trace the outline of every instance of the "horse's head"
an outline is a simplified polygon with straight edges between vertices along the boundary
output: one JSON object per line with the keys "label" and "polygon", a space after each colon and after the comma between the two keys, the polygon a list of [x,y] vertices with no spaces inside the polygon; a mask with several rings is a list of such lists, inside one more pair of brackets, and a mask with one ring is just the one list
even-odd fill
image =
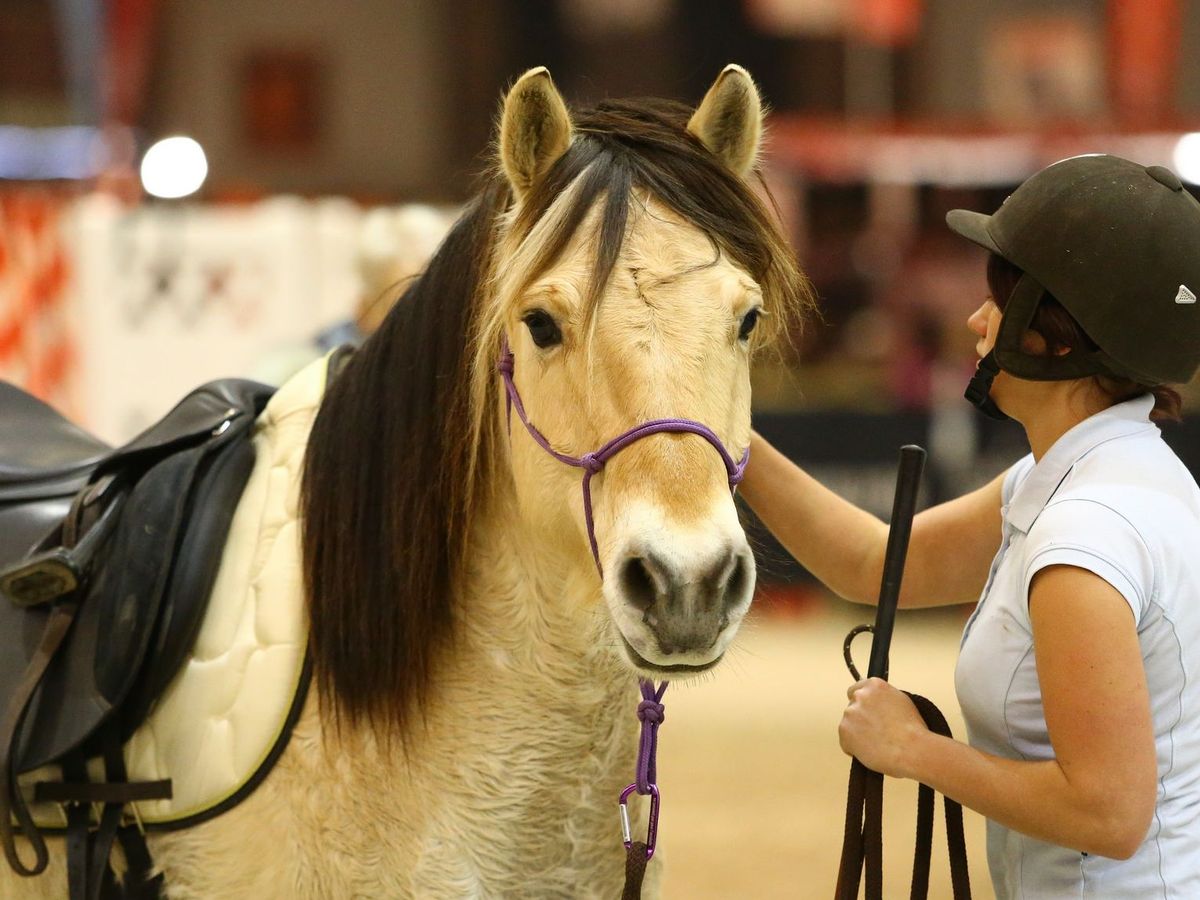
{"label": "horse's head", "polygon": [[[505,100],[499,135],[500,164],[514,198],[494,260],[495,306],[479,342],[482,365],[494,365],[498,345],[511,347],[512,382],[529,421],[546,441],[511,421],[510,455],[519,512],[558,553],[558,565],[590,579],[602,571],[602,594],[626,659],[645,674],[684,674],[709,668],[722,657],[751,602],[756,568],[731,494],[750,437],[750,357],[808,293],[787,245],[745,180],[754,171],[763,131],[759,92],[744,69],[726,67],[694,113],[671,104],[608,102],[572,117],[544,68],[530,71],[517,81]],[[652,420],[689,420],[710,433],[664,429],[639,438],[600,462],[587,455]],[[590,468],[591,521],[580,481]],[[565,456],[584,463],[585,471],[562,461]]]}
{"label": "horse's head", "polygon": [[[321,690],[349,720],[402,727],[414,705],[431,696],[436,669],[470,611],[458,606],[479,578],[491,589],[505,574],[480,571],[478,553],[515,552],[522,574],[543,596],[596,597],[596,620],[611,623],[613,649],[644,674],[701,670],[720,659],[750,602],[755,570],[730,492],[750,430],[750,356],[812,299],[789,246],[749,184],[762,134],[759,94],[743,69],[728,67],[695,111],[669,101],[609,101],[571,115],[544,69],[519,78],[504,101],[497,166],[418,279],[412,282],[376,331],[329,385],[308,441],[301,495],[305,580],[311,626],[310,647]],[[690,420],[690,425],[641,437],[600,465],[605,444],[651,419]],[[496,369],[507,347],[514,390],[541,436],[504,419],[506,385]],[[563,640],[561,610],[541,609],[532,625],[550,640]],[[581,486],[586,473],[594,506],[590,529]],[[497,602],[486,609],[509,614],[515,607]]]}

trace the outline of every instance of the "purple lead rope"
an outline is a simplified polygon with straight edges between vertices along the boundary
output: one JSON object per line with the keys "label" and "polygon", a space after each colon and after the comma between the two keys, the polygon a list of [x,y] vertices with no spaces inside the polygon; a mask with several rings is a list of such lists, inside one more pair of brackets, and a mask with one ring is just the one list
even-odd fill
{"label": "purple lead rope", "polygon": [[638,705],[637,714],[641,724],[640,738],[635,781],[627,786],[620,794],[619,805],[624,845],[628,851],[634,844],[627,808],[628,797],[635,792],[650,797],[650,810],[647,831],[645,856],[648,861],[655,852],[661,797],[656,781],[657,731],[665,717],[665,708],[661,701],[670,682],[662,681],[656,690],[651,680],[640,679],[639,683],[642,699]]}
{"label": "purple lead rope", "polygon": [[650,786],[656,784],[656,757],[658,728],[665,719],[665,708],[661,701],[670,682],[662,681],[656,691],[652,682],[646,679],[639,679],[641,693],[643,698],[637,707],[637,715],[641,725],[640,741],[635,784],[638,793],[644,795],[650,793]]}
{"label": "purple lead rope", "polygon": [[[506,418],[511,436],[511,414],[514,408],[533,440],[553,457],[564,464],[584,470],[582,485],[584,511],[590,549],[601,578],[603,574],[595,532],[590,479],[603,469],[608,460],[633,443],[652,434],[668,432],[695,434],[705,439],[719,452],[726,469],[731,490],[741,482],[749,457],[749,447],[736,462],[716,434],[705,425],[691,420],[671,418],[651,420],[636,426],[609,441],[596,451],[575,457],[558,451],[530,421],[514,382],[514,357],[504,336],[501,355],[497,367],[503,378],[506,391]],[[654,855],[660,806],[660,795],[656,780],[657,731],[665,717],[665,708],[661,701],[669,683],[663,680],[657,689],[648,679],[640,679],[641,700],[636,711],[641,724],[636,780],[621,792],[619,802],[624,843],[628,852],[634,845],[627,807],[628,798],[634,792],[651,797],[645,856],[647,861]],[[637,874],[636,881],[639,886],[641,875]]]}

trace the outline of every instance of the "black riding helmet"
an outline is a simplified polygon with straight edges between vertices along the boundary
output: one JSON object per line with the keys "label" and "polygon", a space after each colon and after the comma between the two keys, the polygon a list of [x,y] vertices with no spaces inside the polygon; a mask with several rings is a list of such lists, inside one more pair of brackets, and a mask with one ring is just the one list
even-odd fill
{"label": "black riding helmet", "polygon": [[[1031,176],[990,216],[965,210],[951,210],[946,216],[949,228],[1012,263],[1024,271],[1006,305],[994,350],[986,356],[966,395],[974,404],[994,415],[987,392],[998,368],[1029,380],[1061,380],[1101,374],[1130,379],[1141,384],[1186,383],[1200,366],[1200,206],[1172,172],[1160,166],[1145,167],[1114,156],[1099,154],[1064,159]],[[1036,357],[1021,352],[1020,340],[1046,292],[1056,298],[1099,348],[1092,351],[1076,349],[1062,356]]]}

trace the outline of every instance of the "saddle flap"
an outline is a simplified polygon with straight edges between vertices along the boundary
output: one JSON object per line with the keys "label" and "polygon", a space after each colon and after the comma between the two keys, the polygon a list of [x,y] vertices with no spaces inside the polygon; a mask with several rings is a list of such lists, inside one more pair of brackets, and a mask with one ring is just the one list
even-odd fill
{"label": "saddle flap", "polygon": [[212,436],[240,414],[258,415],[273,390],[262,384],[242,379],[224,379],[206,384],[196,389],[185,397],[161,419],[101,462],[97,469],[99,473],[134,464],[139,458],[156,457],[181,445]]}
{"label": "saddle flap", "polygon": [[[141,667],[160,607],[190,486],[204,447],[195,447],[165,458],[143,475],[120,506],[112,528],[95,552],[96,563],[84,574],[76,597],[80,606],[67,637],[49,665],[29,705],[16,741],[15,765],[18,773],[47,764],[82,744],[121,702]],[[15,683],[30,658],[15,652],[12,659],[0,663],[0,689]],[[31,608],[0,603],[0,630],[15,616],[30,618]]]}
{"label": "saddle flap", "polygon": [[[147,651],[148,663],[124,704],[126,729],[129,733],[146,718],[154,703],[177,673],[195,642],[223,556],[223,549],[242,491],[255,465],[254,445],[248,440],[239,440],[232,434],[229,444],[221,453],[209,455],[201,464],[206,470],[197,480],[188,515],[179,538],[175,561],[152,641]],[[233,426],[250,430],[250,424]]]}
{"label": "saddle flap", "polygon": [[[103,460],[93,473],[94,485],[108,473],[130,484],[115,520],[80,573],[80,588],[70,597],[79,607],[71,628],[36,689],[14,744],[14,771],[22,772],[56,761],[73,749],[86,746],[91,735],[120,708],[126,726],[124,703],[137,685],[136,716],[142,717],[157,695],[144,687],[148,680],[158,690],[170,680],[161,673],[174,663],[150,654],[150,648],[189,646],[206,605],[232,512],[254,459],[248,437],[272,390],[252,382],[232,380],[203,386],[183,400],[166,419]],[[7,596],[0,603],[0,700],[12,695],[34,653],[53,605],[20,606]],[[46,513],[50,499],[0,506],[0,522],[29,523],[15,549],[0,539],[0,563],[19,573],[35,530],[53,536],[71,500],[56,497],[55,516]],[[30,577],[54,573],[53,547]],[[229,451],[243,461],[233,467],[216,463]],[[231,507],[216,514],[206,507],[213,501]],[[187,536],[187,558],[181,561],[180,547]],[[80,547],[92,536],[86,529]],[[197,496],[205,509],[197,511]]]}

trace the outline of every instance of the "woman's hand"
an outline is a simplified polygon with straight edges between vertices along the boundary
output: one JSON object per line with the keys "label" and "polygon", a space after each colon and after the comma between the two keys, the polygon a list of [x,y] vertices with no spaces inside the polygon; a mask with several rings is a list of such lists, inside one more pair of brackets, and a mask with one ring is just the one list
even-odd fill
{"label": "woman's hand", "polygon": [[911,766],[913,744],[930,732],[909,697],[882,679],[871,678],[857,683],[848,688],[849,705],[845,711],[839,727],[839,740],[844,752],[856,758],[870,769],[892,777],[916,778]]}

